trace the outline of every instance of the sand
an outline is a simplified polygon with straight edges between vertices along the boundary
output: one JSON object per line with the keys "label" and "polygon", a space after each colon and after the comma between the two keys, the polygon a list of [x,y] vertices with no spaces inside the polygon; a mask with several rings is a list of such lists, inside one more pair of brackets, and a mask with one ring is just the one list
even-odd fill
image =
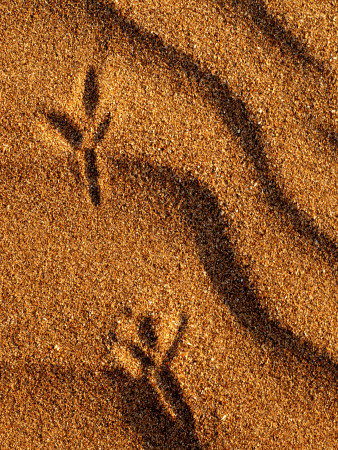
{"label": "sand", "polygon": [[0,167],[1,272],[0,295],[0,449],[177,449],[181,448],[240,449],[255,448],[332,449],[337,447],[338,302],[337,103],[337,17],[334,1],[296,0],[213,0],[25,1],[2,0],[0,7],[1,38]]}

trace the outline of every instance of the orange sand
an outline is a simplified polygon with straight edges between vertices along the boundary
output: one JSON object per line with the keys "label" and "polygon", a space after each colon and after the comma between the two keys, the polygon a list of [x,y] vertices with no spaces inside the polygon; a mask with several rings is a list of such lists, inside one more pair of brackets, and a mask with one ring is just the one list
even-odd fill
{"label": "orange sand", "polygon": [[113,449],[180,448],[241,449],[253,448],[332,449],[337,447],[338,300],[337,277],[338,257],[337,108],[337,18],[334,1],[296,0],[177,0],[109,0],[19,1],[6,0],[0,3],[1,42],[0,197],[1,218],[0,349],[0,449]]}

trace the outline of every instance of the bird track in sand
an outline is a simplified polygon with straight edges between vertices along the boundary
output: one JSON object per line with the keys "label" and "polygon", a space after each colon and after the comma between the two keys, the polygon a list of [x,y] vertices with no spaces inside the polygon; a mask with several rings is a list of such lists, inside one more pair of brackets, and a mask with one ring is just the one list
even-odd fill
{"label": "bird track in sand", "polygon": [[[87,127],[81,127],[74,123],[74,121],[68,118],[67,114],[53,110],[44,112],[44,114],[49,122],[73,148],[75,155],[75,161],[73,171],[77,180],[87,180],[89,197],[95,208],[101,204],[102,196],[99,180],[101,174],[98,168],[96,149],[98,145],[102,142],[110,125],[111,117],[110,111],[106,113],[101,121],[95,126],[97,119],[96,114],[100,98],[98,79],[96,71],[94,67],[89,67],[84,82],[84,86],[82,98],[82,103],[87,119]],[[70,159],[74,159],[72,154]]]}

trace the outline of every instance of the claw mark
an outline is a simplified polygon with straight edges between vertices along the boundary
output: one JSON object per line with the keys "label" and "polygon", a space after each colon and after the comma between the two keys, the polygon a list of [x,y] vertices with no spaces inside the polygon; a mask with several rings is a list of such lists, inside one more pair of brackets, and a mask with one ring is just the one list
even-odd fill
{"label": "claw mark", "polygon": [[89,117],[93,117],[98,105],[99,99],[99,90],[96,71],[95,71],[94,67],[90,67],[87,73],[84,85],[83,99],[83,105],[85,109],[86,113]]}
{"label": "claw mark", "polygon": [[98,181],[99,174],[98,173],[96,161],[96,155],[93,147],[85,150],[85,156],[86,166],[85,170],[87,179],[89,184],[89,193],[92,203],[97,207],[100,203],[100,187]]}
{"label": "claw mark", "polygon": [[96,144],[97,143],[101,141],[104,137],[106,132],[108,129],[110,124],[111,118],[110,112],[108,112],[105,117],[103,121],[99,124],[98,128],[94,136],[94,140]]}
{"label": "claw mark", "polygon": [[139,334],[141,341],[145,343],[149,348],[154,349],[156,348],[158,339],[156,334],[155,332],[153,319],[149,316],[146,316],[140,323],[139,328]]}
{"label": "claw mark", "polygon": [[153,359],[148,355],[146,353],[141,347],[135,344],[129,344],[128,347],[132,355],[133,356],[140,361],[141,364],[144,371],[146,371],[150,368],[154,368],[155,367],[155,363]]}
{"label": "claw mark", "polygon": [[65,114],[60,113],[52,111],[45,114],[47,118],[51,124],[68,142],[72,147],[76,148],[80,147],[83,141],[83,134],[78,127],[69,120]]}

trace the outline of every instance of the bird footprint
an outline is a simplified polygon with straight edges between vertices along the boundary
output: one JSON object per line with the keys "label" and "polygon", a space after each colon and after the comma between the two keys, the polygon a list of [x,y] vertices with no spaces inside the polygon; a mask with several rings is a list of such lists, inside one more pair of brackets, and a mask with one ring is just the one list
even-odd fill
{"label": "bird footprint", "polygon": [[[142,379],[148,383],[156,393],[159,401],[173,420],[176,420],[182,408],[181,404],[177,404],[177,382],[170,369],[170,365],[177,352],[187,327],[187,318],[185,314],[182,314],[176,335],[170,347],[161,355],[159,344],[159,340],[156,332],[154,319],[149,315],[142,317],[136,329],[136,337],[132,340],[123,337],[123,332],[121,333],[119,329],[119,324],[116,323],[113,330],[109,334],[105,343],[108,350],[113,350],[116,360],[115,362],[120,366],[125,366],[127,370],[133,372],[132,376],[135,378],[140,374]],[[133,371],[133,367],[140,369]]]}
{"label": "bird footprint", "polygon": [[[100,175],[98,171],[96,149],[98,145],[104,138],[109,127],[111,119],[110,112],[106,113],[103,119],[96,126],[96,119],[95,115],[100,101],[98,78],[94,67],[90,67],[87,72],[84,82],[84,86],[82,98],[82,103],[87,119],[87,126],[82,128],[73,122],[65,113],[54,111],[55,110],[44,113],[49,122],[73,148],[75,154],[76,166],[75,174],[77,179],[87,180],[89,197],[94,206],[99,206],[101,202],[101,194],[99,180]],[[79,165],[84,169],[78,170]]]}

